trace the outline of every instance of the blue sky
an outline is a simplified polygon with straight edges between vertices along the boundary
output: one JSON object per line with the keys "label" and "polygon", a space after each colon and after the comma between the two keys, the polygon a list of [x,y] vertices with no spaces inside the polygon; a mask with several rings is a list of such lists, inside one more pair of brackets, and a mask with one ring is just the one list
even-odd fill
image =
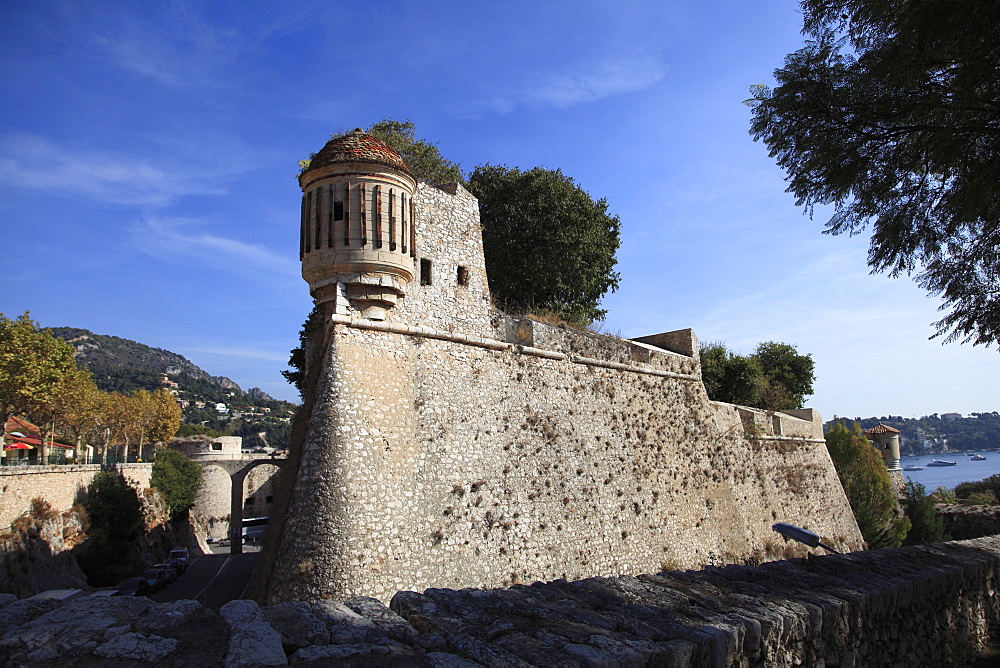
{"label": "blue sky", "polygon": [[743,354],[767,339],[791,343],[816,360],[816,393],[807,403],[827,417],[990,411],[1000,408],[997,350],[929,341],[939,305],[909,280],[867,274],[867,238],[822,236],[823,211],[811,220],[795,207],[778,169],[749,134],[748,86],[772,81],[771,73],[802,41],[797,3],[790,0],[606,2],[97,2],[7,1],[0,3],[0,228],[5,261],[0,287],[0,311],[12,318],[26,310],[44,326],[76,326],[181,353],[206,370],[291,401],[298,397],[279,375],[311,303],[296,260],[299,201],[295,162],[322,147],[331,132],[370,124],[385,117],[415,121],[418,136],[437,142],[443,154],[468,169],[483,163],[560,168],[622,219],[621,288],[605,299],[608,331],[631,337],[691,326],[702,341],[720,340]]}

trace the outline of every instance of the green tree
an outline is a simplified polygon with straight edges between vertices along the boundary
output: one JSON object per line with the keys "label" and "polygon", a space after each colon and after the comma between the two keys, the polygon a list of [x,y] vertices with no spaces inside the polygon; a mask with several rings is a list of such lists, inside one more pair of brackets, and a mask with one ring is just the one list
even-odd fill
{"label": "green tree", "polygon": [[367,127],[366,132],[384,141],[404,160],[418,180],[434,184],[441,184],[457,182],[463,183],[464,179],[459,165],[448,160],[441,155],[436,143],[415,139],[415,124],[408,119],[401,121],[384,119]]}
{"label": "green tree", "polygon": [[80,566],[88,576],[88,582],[93,586],[104,586],[116,584],[123,578],[134,574],[143,567],[140,542],[144,535],[145,525],[140,501],[136,492],[120,475],[109,472],[98,472],[89,488],[85,505],[89,523],[88,540],[73,552]]}
{"label": "green tree", "polygon": [[61,339],[55,338],[31,319],[30,314],[26,312],[15,320],[9,320],[0,312],[0,425],[5,424],[8,418],[14,415],[26,414],[53,404],[56,400],[67,378],[77,373],[72,346]]}
{"label": "green tree", "polygon": [[161,448],[156,453],[151,475],[150,483],[163,497],[173,517],[178,517],[194,505],[202,483],[202,472],[200,467],[185,454],[176,450]]}
{"label": "green tree", "polygon": [[967,498],[962,501],[962,505],[988,505],[990,506],[997,505],[997,498],[991,490],[972,492]]}
{"label": "green tree", "polygon": [[963,503],[976,494],[981,494],[987,492],[993,494],[994,498],[1000,498],[1000,474],[994,474],[982,480],[978,481],[959,483],[954,489],[955,496]]}
{"label": "green tree", "polygon": [[288,365],[290,369],[281,371],[282,376],[290,383],[294,385],[304,400],[304,386],[306,375],[306,355],[314,335],[322,329],[324,321],[324,310],[318,305],[314,305],[300,329],[299,336],[299,346],[291,350]]}
{"label": "green tree", "polygon": [[504,166],[480,165],[469,176],[467,187],[479,200],[485,256],[491,293],[501,306],[512,311],[551,310],[567,320],[584,324],[603,319],[606,311],[598,308],[599,301],[606,293],[618,289],[619,275],[615,270],[620,228],[619,218],[608,214],[606,201],[593,199],[570,178],[559,171],[537,167],[527,171]]}
{"label": "green tree", "polygon": [[758,406],[764,378],[760,365],[754,359],[729,351],[722,342],[708,342],[702,345],[700,352],[703,384],[710,399],[746,406]]}
{"label": "green tree", "polygon": [[938,486],[935,491],[929,494],[928,497],[933,503],[952,504],[957,503],[957,498],[955,492],[952,490],[943,486]]}
{"label": "green tree", "polygon": [[904,545],[913,545],[935,543],[950,540],[945,531],[943,518],[936,513],[935,506],[935,501],[926,491],[922,484],[908,481],[904,490],[903,503],[904,512],[911,523],[911,527],[905,538]]}
{"label": "green tree", "polygon": [[826,444],[862,534],[869,547],[873,549],[899,546],[910,528],[910,520],[902,515],[883,458],[862,434],[858,425],[849,430],[841,421],[832,425],[826,435]]}
{"label": "green tree", "polygon": [[794,346],[782,343],[767,342],[759,344],[751,356],[743,356],[728,350],[722,342],[708,342],[702,345],[700,352],[703,382],[710,399],[769,410],[784,410],[802,407],[803,399],[812,393],[814,363],[810,355],[800,355]]}
{"label": "green tree", "polygon": [[826,225],[828,233],[860,233],[871,225],[869,264],[875,272],[912,275],[931,294],[940,296],[946,316],[936,323],[936,336],[978,344],[996,344],[1000,333],[1000,210],[997,175],[1000,161],[1000,3],[971,0],[803,0],[804,31],[810,39],[803,48],[787,56],[783,67],[775,71],[777,87],[756,86],[752,90],[752,136],[764,142],[780,167],[788,173],[789,190],[811,215],[814,205],[832,205],[835,211]]}
{"label": "green tree", "polygon": [[175,434],[175,438],[184,438],[195,435],[204,435],[213,438],[219,436],[226,435],[221,432],[203,425],[184,422],[180,424]]}
{"label": "green tree", "polygon": [[800,355],[794,346],[787,344],[770,341],[759,344],[752,357],[759,364],[765,382],[761,392],[761,406],[773,410],[781,410],[802,408],[804,399],[813,393],[814,371],[814,363],[810,355]]}

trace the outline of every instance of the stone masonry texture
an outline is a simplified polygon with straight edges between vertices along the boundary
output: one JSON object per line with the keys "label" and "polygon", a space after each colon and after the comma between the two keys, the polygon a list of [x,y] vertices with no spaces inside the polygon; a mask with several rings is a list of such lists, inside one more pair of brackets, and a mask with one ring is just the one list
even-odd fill
{"label": "stone masonry texture", "polygon": [[259,609],[252,601],[232,602],[218,614],[191,601],[155,604],[147,598],[84,598],[65,603],[0,596],[0,666],[192,665],[485,666],[824,666],[966,666],[985,648],[1000,617],[1000,599],[995,595],[1000,575],[1000,536],[978,540],[771,562],[755,567],[734,565],[645,575],[562,580],[498,589],[436,589],[397,592],[388,608],[374,598],[354,597],[339,603],[328,600],[289,602]]}
{"label": "stone masonry texture", "polygon": [[[85,499],[88,488],[94,477],[102,468],[98,465],[66,465],[58,466],[6,467],[0,470],[0,528],[6,528],[16,519],[30,509],[32,500],[38,498],[47,502],[58,512],[68,511],[76,503]],[[118,470],[133,487],[140,491],[149,486],[152,465],[141,463],[120,465]]]}
{"label": "stone masonry texture", "polygon": [[424,282],[412,282],[382,322],[366,321],[345,296],[328,307],[326,339],[306,437],[290,458],[287,509],[267,550],[273,554],[265,599],[271,602],[364,595],[387,601],[397,590],[433,587],[491,587],[558,578],[573,579],[735,563],[756,563],[795,555],[769,527],[778,520],[804,526],[846,551],[862,547],[862,539],[823,442],[820,416],[808,410],[776,414],[708,401],[701,379],[696,337],[688,329],[633,341],[509,317],[491,307],[476,200],[458,185],[441,188],[421,184],[416,193],[417,262],[432,268]]}

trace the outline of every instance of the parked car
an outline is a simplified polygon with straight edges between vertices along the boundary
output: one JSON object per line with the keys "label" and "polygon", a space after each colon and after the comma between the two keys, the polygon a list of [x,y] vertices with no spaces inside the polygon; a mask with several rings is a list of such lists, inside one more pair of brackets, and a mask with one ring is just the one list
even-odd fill
{"label": "parked car", "polygon": [[186,564],[182,563],[180,559],[173,558],[169,558],[163,563],[168,567],[172,568],[177,572],[178,576],[183,575],[186,568]]}
{"label": "parked car", "polygon": [[148,581],[145,577],[133,577],[122,581],[117,587],[115,596],[146,596],[152,593],[152,589]]}
{"label": "parked car", "polygon": [[146,581],[150,588],[150,593],[154,593],[159,591],[165,587],[168,583],[168,576],[167,569],[159,567],[144,569],[142,576]]}
{"label": "parked car", "polygon": [[176,580],[179,576],[179,570],[171,565],[165,563],[156,564],[153,568],[159,568],[165,571],[167,580],[167,584],[171,583]]}
{"label": "parked car", "polygon": [[170,551],[169,556],[170,559],[177,559],[182,565],[182,571],[186,569],[190,562],[189,551],[185,546],[184,548],[175,548]]}

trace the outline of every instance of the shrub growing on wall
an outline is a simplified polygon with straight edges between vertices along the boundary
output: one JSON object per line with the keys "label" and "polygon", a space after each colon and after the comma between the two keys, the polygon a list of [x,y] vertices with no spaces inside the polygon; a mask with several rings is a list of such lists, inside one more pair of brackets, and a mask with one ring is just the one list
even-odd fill
{"label": "shrub growing on wall", "polygon": [[870,549],[896,547],[901,544],[911,526],[910,520],[902,515],[883,458],[864,436],[856,423],[850,430],[842,422],[835,422],[826,434],[826,444],[862,534]]}
{"label": "shrub growing on wall", "polygon": [[728,350],[722,342],[707,342],[702,345],[700,353],[703,380],[709,399],[769,410],[784,410],[802,407],[805,397],[811,395],[814,379],[814,363],[810,355],[799,354],[794,345],[770,341],[758,344],[753,355],[744,356]]}
{"label": "shrub growing on wall", "polygon": [[153,464],[150,483],[163,497],[172,516],[177,517],[193,506],[202,483],[202,469],[186,455],[176,450],[159,449]]}
{"label": "shrub growing on wall", "polygon": [[614,271],[619,243],[620,220],[608,213],[606,200],[593,198],[562,172],[538,167],[525,171],[504,166],[480,165],[471,173],[466,187],[479,199],[485,258],[491,294],[504,309],[521,313],[531,310],[550,310],[568,321],[583,324],[604,319],[606,311],[598,308],[601,297],[618,288],[619,274]]}

